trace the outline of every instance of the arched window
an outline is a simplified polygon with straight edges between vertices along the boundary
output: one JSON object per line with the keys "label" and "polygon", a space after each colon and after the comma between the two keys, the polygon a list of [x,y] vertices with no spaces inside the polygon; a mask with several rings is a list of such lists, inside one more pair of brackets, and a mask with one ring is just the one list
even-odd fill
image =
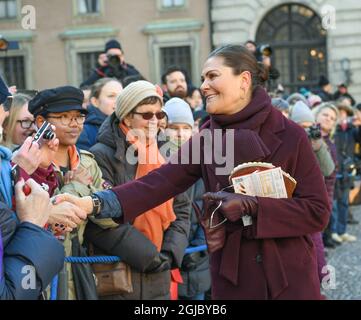
{"label": "arched window", "polygon": [[317,87],[318,80],[320,75],[327,75],[326,30],[322,28],[322,22],[320,17],[312,10],[304,5],[296,4],[284,4],[273,9],[266,15],[260,24],[256,36],[256,41],[258,45],[265,44],[270,44],[273,50],[272,59],[273,65],[279,70],[281,75],[278,81],[282,83],[287,90],[291,92],[297,91],[300,87],[307,87],[311,89]]}

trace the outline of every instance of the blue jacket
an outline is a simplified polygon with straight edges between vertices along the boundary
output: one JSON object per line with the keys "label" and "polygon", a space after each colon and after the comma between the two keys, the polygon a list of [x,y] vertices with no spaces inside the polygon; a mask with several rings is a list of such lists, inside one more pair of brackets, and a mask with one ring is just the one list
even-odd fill
{"label": "blue jacket", "polygon": [[[0,300],[37,300],[40,294],[49,284],[54,276],[62,269],[64,261],[64,248],[60,242],[49,232],[31,223],[25,222],[17,224],[12,211],[0,202],[0,242],[3,249],[3,253],[0,249],[0,263],[1,267],[0,280]],[[35,277],[31,278],[34,272]]]}
{"label": "blue jacket", "polygon": [[11,150],[3,146],[0,146],[0,199],[4,201],[8,206],[10,209],[12,206],[12,195],[11,170],[11,166],[10,162],[12,154]]}
{"label": "blue jacket", "polygon": [[90,104],[87,109],[88,111],[87,117],[84,126],[83,130],[77,142],[77,147],[80,149],[89,151],[89,150],[96,142],[96,138],[100,127],[104,121],[108,117],[97,108]]}

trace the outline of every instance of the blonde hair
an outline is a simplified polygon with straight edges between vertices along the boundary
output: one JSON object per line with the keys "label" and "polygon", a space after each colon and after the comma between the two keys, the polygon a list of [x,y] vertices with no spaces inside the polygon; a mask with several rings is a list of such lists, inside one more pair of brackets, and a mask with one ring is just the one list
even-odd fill
{"label": "blonde hair", "polygon": [[328,108],[335,112],[336,116],[336,120],[334,126],[331,131],[330,134],[331,138],[332,137],[335,131],[337,123],[337,119],[339,116],[339,111],[335,104],[331,102],[325,102],[323,103],[322,103],[313,109],[312,110],[312,114],[313,112],[316,122],[318,116],[321,111]]}
{"label": "blonde hair", "polygon": [[31,97],[27,95],[18,93],[20,94],[14,94],[12,104],[9,112],[9,116],[4,120],[3,127],[4,131],[3,132],[3,145],[9,148],[13,147],[14,143],[12,139],[12,134],[14,131],[19,113],[25,104],[29,102],[31,99]]}

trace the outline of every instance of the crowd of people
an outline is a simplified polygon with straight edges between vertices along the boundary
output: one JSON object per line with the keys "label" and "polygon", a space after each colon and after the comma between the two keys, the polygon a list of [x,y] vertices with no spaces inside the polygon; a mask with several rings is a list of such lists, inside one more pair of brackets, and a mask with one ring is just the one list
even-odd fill
{"label": "crowd of people", "polygon": [[[50,299],[50,281],[58,275],[57,300],[105,299],[120,300],[153,300],[165,299],[193,300],[216,299],[322,299],[321,288],[327,257],[326,249],[357,240],[347,232],[347,221],[356,222],[349,212],[349,197],[358,168],[357,144],[361,143],[361,108],[347,91],[346,84],[339,85],[335,94],[326,76],[321,76],[318,89],[301,88],[298,92],[269,91],[268,78],[277,79],[279,74],[267,57],[259,58],[256,53],[256,44],[250,40],[244,46],[230,45],[219,48],[210,53],[203,67],[201,88],[195,87],[185,71],[180,66],[173,66],[164,71],[160,86],[147,81],[135,67],[125,62],[124,52],[118,40],[109,40],[89,78],[78,87],[66,85],[43,90],[30,96],[0,82],[1,177],[0,181],[0,299]],[[229,179],[230,173],[216,173],[225,165],[216,159],[219,148],[235,166],[250,162],[266,162],[280,167],[298,182],[292,198],[277,199],[232,192]],[[122,262],[106,266],[64,263],[64,256],[91,256],[96,255],[120,256]],[[33,279],[24,287],[24,266],[31,266]],[[207,245],[208,249],[185,253],[186,249]],[[33,137],[46,126],[42,140]],[[230,131],[234,143],[230,146],[227,140]],[[215,227],[211,225],[214,217],[220,221]],[[251,217],[251,223],[245,223],[244,216]],[[129,286],[121,285],[126,277]],[[222,140],[217,140],[218,132],[222,133]],[[203,139],[206,132],[212,139]]]}

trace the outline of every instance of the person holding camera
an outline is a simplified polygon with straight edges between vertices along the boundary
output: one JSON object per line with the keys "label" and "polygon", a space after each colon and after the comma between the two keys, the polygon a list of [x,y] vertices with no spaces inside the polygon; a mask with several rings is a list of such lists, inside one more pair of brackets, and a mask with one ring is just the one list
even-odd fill
{"label": "person holding camera", "polygon": [[338,166],[333,207],[332,212],[332,223],[331,228],[333,240],[339,243],[357,241],[356,237],[347,233],[347,222],[349,207],[349,197],[350,189],[353,188],[354,177],[356,173],[355,157],[354,152],[356,143],[361,141],[361,133],[359,120],[353,117],[354,113],[352,107],[339,101],[337,107],[339,111],[339,118],[334,137],[336,148]]}
{"label": "person holding camera", "polygon": [[272,64],[271,58],[273,52],[272,47],[268,44],[264,44],[257,46],[257,43],[251,40],[249,40],[245,43],[245,47],[252,52],[255,56],[258,62],[263,63],[263,65],[267,68],[269,75],[269,79],[267,85],[269,91],[273,90],[275,86],[274,81],[278,79],[280,77],[280,73],[278,69],[275,68]]}
{"label": "person holding camera", "polygon": [[[323,140],[325,141],[329,149],[331,155],[336,167],[332,174],[325,177],[325,182],[330,205],[332,207],[334,199],[334,194],[336,179],[337,167],[338,167],[336,151],[336,146],[331,138],[333,139],[333,136],[335,131],[339,113],[337,108],[334,104],[329,102],[325,102],[313,109],[312,110],[316,121],[320,126]],[[326,228],[323,233],[323,242],[326,248],[334,248],[340,243],[333,240],[332,237],[331,226],[333,222],[332,214],[330,220]]]}
{"label": "person holding camera", "polygon": [[128,77],[132,77],[137,76],[142,77],[139,71],[132,65],[125,62],[125,58],[123,49],[118,41],[113,39],[108,41],[105,45],[104,53],[100,54],[98,60],[98,64],[91,74],[88,79],[83,82],[80,87],[87,85],[91,85],[101,78],[107,77],[111,78],[115,78],[122,82]]}
{"label": "person holding camera", "polygon": [[[305,129],[322,173],[325,178],[329,176],[335,171],[335,164],[330,153],[326,142],[323,140],[320,126],[315,123],[315,119],[313,114],[309,107],[303,101],[297,101],[291,109],[290,117],[289,118]],[[322,239],[322,233],[318,232],[311,235],[313,241],[316,247],[317,254],[318,272],[319,278],[321,283],[324,274],[321,272],[326,263],[323,240]]]}
{"label": "person holding camera", "polygon": [[[34,172],[42,159],[41,152],[37,143],[33,143],[30,136],[25,141],[16,154],[12,155],[11,151],[0,145],[0,256],[0,300],[38,299],[41,293],[48,285],[52,279],[62,268],[64,260],[64,249],[54,236],[43,228],[49,217],[50,205],[48,194],[32,179],[28,181],[20,180],[15,187],[15,202],[17,206],[16,214],[11,210],[12,202],[12,191],[10,172],[11,168],[10,160],[20,166],[30,174]],[[3,112],[3,103],[11,94],[0,76],[0,108]],[[28,286],[23,285],[26,274],[22,273],[25,267],[33,273],[34,277],[25,279]],[[24,192],[25,183],[31,191],[28,196]],[[3,128],[1,120],[0,128]]]}

